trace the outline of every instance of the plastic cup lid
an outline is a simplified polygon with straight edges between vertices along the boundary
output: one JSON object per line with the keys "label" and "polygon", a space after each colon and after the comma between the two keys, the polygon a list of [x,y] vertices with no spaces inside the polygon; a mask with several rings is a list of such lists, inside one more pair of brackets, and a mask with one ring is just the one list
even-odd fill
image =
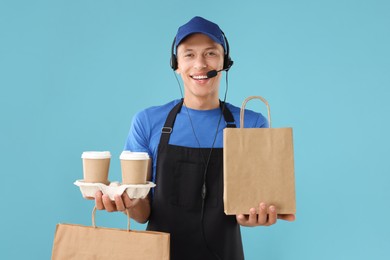
{"label": "plastic cup lid", "polygon": [[123,151],[120,156],[120,159],[123,160],[142,160],[149,159],[149,157],[148,153],[144,152],[139,152]]}
{"label": "plastic cup lid", "polygon": [[111,153],[108,151],[85,151],[87,152],[83,152],[81,158],[90,159],[104,159],[111,158]]}

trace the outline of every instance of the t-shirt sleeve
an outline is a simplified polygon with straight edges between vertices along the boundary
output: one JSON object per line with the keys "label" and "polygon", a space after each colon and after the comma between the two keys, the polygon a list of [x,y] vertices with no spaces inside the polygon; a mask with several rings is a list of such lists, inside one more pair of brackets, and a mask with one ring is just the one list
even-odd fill
{"label": "t-shirt sleeve", "polygon": [[124,150],[127,150],[135,152],[146,152],[151,155],[149,144],[150,136],[150,126],[149,119],[145,111],[141,111],[134,116],[132,121],[128,135],[125,143]]}
{"label": "t-shirt sleeve", "polygon": [[261,128],[267,128],[269,127],[269,123],[267,119],[268,118],[265,118],[260,112],[258,115],[258,118],[256,122],[256,127]]}
{"label": "t-shirt sleeve", "polygon": [[264,117],[261,113],[250,111],[252,110],[245,110],[245,112],[244,123],[246,128],[267,128],[269,127],[269,123],[266,117]]}

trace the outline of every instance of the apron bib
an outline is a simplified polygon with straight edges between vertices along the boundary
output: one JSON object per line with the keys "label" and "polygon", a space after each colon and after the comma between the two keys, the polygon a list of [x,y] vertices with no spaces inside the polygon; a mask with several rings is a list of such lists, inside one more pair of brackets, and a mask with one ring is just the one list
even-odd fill
{"label": "apron bib", "polygon": [[[206,176],[206,193],[202,217],[202,189],[206,164],[211,148],[194,148],[172,145],[168,143],[176,117],[183,104],[183,100],[170,111],[163,128],[158,149],[156,176],[156,185],[151,205],[151,213],[148,224],[147,230],[161,231],[170,233],[171,250],[170,254],[172,260],[192,260],[218,259],[217,255],[224,260],[239,260],[244,258],[239,224],[238,226],[235,216],[228,216],[224,214],[223,205],[223,148],[213,148],[211,153]],[[235,127],[233,116],[225,106],[224,117],[228,127]]]}

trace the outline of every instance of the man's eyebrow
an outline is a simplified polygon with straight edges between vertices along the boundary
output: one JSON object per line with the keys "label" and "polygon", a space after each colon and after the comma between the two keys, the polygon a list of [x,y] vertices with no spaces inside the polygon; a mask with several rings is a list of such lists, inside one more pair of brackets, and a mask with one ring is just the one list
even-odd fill
{"label": "man's eyebrow", "polygon": [[204,50],[212,50],[219,49],[215,46],[211,46],[213,47],[209,47]]}
{"label": "man's eyebrow", "polygon": [[[219,49],[215,46],[211,46],[204,49],[205,50],[214,50]],[[183,50],[185,52],[190,51],[194,51],[194,49],[192,48],[188,48]]]}

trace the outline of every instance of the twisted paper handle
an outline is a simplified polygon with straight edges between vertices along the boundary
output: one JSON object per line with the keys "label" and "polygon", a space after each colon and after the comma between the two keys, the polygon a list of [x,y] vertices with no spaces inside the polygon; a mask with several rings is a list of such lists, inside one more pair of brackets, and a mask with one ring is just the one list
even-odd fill
{"label": "twisted paper handle", "polygon": [[267,106],[268,118],[269,124],[269,128],[271,128],[271,121],[270,108],[268,102],[263,97],[259,96],[249,96],[249,97],[245,99],[241,107],[240,114],[240,128],[244,128],[244,113],[247,102],[253,99],[259,99]]}
{"label": "twisted paper handle", "polygon": [[[94,206],[92,213],[92,225],[95,229],[96,228],[95,217],[97,208],[96,210],[96,206]],[[128,209],[126,209],[127,217],[127,231],[130,231],[130,214]]]}

